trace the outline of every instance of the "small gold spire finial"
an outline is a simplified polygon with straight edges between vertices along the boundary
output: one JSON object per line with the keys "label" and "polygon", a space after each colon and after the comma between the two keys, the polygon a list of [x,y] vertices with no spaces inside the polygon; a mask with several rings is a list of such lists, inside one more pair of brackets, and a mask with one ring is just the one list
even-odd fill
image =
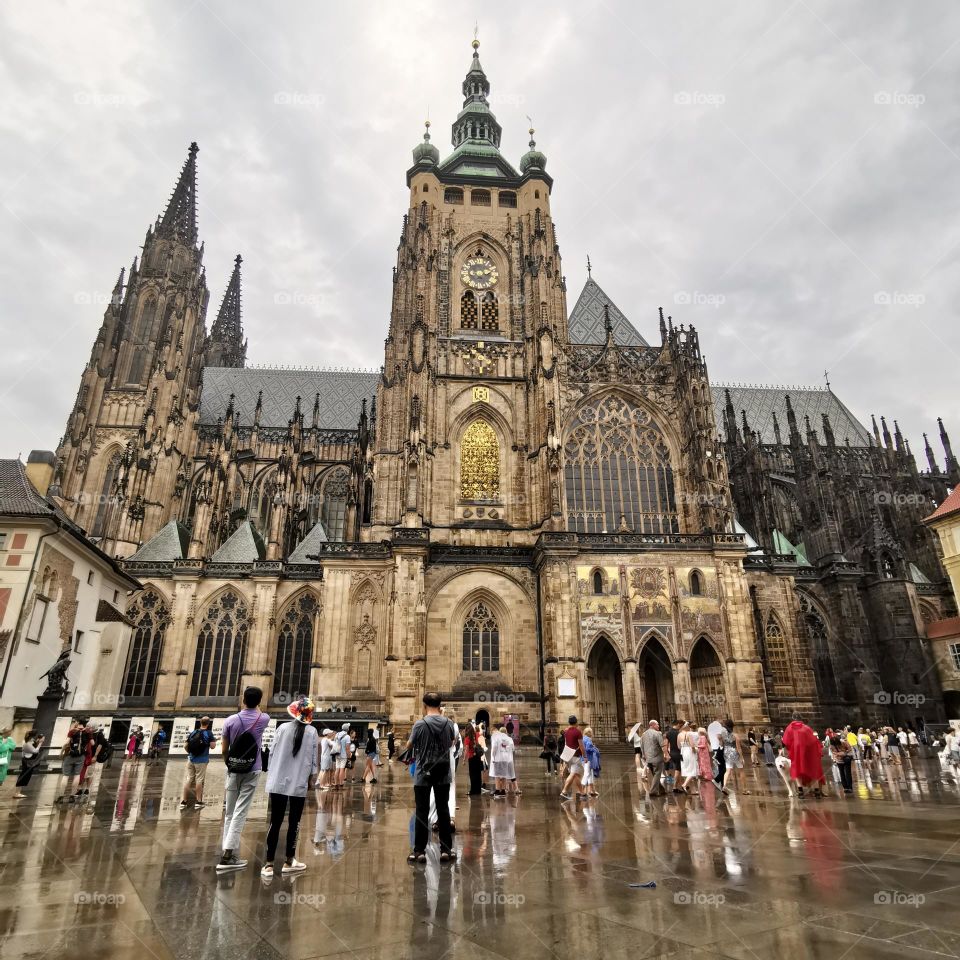
{"label": "small gold spire finial", "polygon": [[478,50],[480,44],[478,38],[478,23],[475,23],[474,38],[471,44],[475,52]]}

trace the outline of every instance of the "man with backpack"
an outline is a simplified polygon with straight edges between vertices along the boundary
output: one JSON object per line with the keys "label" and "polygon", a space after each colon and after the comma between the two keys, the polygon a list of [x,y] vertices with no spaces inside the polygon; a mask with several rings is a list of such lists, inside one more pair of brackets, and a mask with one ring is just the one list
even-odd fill
{"label": "man with backpack", "polygon": [[334,751],[335,763],[335,789],[342,789],[346,779],[346,773],[352,753],[353,746],[350,735],[350,724],[347,722],[342,725],[341,731],[336,734],[335,741],[336,747]]}
{"label": "man with backpack", "polygon": [[457,859],[452,849],[452,833],[449,806],[449,795],[453,771],[449,753],[456,737],[455,724],[441,713],[441,696],[436,693],[427,693],[423,699],[425,714],[413,727],[406,747],[415,762],[414,777],[415,808],[414,849],[408,857],[410,863],[426,863],[426,848],[430,833],[429,818],[431,793],[435,801],[441,862],[448,862]]}
{"label": "man with backpack", "polygon": [[211,717],[205,716],[200,719],[200,726],[190,734],[186,741],[187,767],[180,809],[186,809],[189,796],[192,791],[195,798],[194,807],[204,807],[203,797],[204,781],[209,762],[209,750],[216,739],[211,730]]}
{"label": "man with backpack", "polygon": [[221,751],[226,766],[225,811],[221,858],[216,867],[218,873],[241,869],[246,866],[247,861],[237,856],[241,835],[256,789],[262,766],[261,750],[263,733],[269,722],[269,716],[261,711],[262,689],[250,685],[244,690],[241,710],[226,719],[221,736]]}
{"label": "man with backpack", "polygon": [[63,745],[61,753],[62,757],[61,773],[66,779],[66,789],[63,795],[57,797],[55,802],[76,802],[81,795],[81,787],[75,794],[71,794],[73,779],[83,772],[86,761],[86,750],[89,739],[85,731],[87,723],[87,718],[74,717],[71,722],[66,741]]}

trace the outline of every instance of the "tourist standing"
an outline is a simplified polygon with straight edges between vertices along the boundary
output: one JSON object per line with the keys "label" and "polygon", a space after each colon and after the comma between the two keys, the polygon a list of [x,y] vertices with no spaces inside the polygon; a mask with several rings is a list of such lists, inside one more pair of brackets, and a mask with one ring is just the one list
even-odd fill
{"label": "tourist standing", "polygon": [[319,765],[320,775],[318,783],[320,790],[327,791],[331,788],[331,781],[335,774],[335,762],[334,755],[336,747],[333,730],[329,728],[324,728],[320,742],[320,761]]}
{"label": "tourist standing", "polygon": [[557,775],[557,737],[552,731],[548,730],[544,735],[542,743],[543,749],[540,756],[546,763],[545,776]]}
{"label": "tourist standing", "polygon": [[715,779],[717,786],[722,789],[725,776],[726,766],[724,754],[723,736],[726,729],[724,722],[717,718],[708,725],[707,732],[711,750],[717,765],[717,775]]}
{"label": "tourist standing", "polygon": [[[731,718],[725,722],[725,728],[721,738],[723,746],[725,765],[726,769],[723,783],[722,792],[727,794],[729,781],[732,779],[738,788],[744,765],[742,754],[743,747],[739,736],[735,731],[735,725]],[[745,788],[736,792],[749,795],[750,791]]]}
{"label": "tourist standing", "polygon": [[272,747],[266,787],[270,803],[270,823],[266,843],[266,862],[261,871],[261,876],[268,880],[274,876],[274,865],[281,827],[286,815],[287,821],[285,857],[281,872],[285,874],[299,873],[306,869],[306,864],[297,860],[295,855],[299,828],[308,789],[312,788],[318,765],[318,733],[312,725],[314,705],[310,698],[304,697],[291,703],[287,709],[294,722],[279,725]]}
{"label": "tourist standing", "polygon": [[467,765],[470,785],[469,787],[468,796],[479,796],[482,792],[482,749],[479,743],[479,733],[476,720],[472,719],[467,724],[463,734],[464,749]]}
{"label": "tourist standing", "polygon": [[205,777],[208,768],[210,747],[217,741],[211,730],[211,717],[205,716],[200,719],[200,726],[190,734],[186,742],[187,762],[180,809],[185,809],[188,805],[189,797],[192,791],[194,797],[194,807],[199,808],[205,805],[203,799]]}
{"label": "tourist standing", "polygon": [[776,758],[772,733],[768,730],[762,734],[761,742],[764,757],[764,761],[767,766],[774,766]]}
{"label": "tourist standing", "polygon": [[388,762],[392,763],[396,752],[395,732],[391,729],[387,734]]}
{"label": "tourist standing", "polygon": [[627,734],[626,740],[634,748],[634,755],[635,767],[638,774],[646,776],[646,769],[643,763],[641,743],[642,729],[642,721],[637,721]]}
{"label": "tourist standing", "polygon": [[501,727],[491,735],[490,746],[490,775],[495,779],[494,799],[505,799],[507,791],[507,784],[516,780],[514,760],[514,743],[505,726]]}
{"label": "tourist standing", "polygon": [[76,794],[70,793],[73,783],[73,778],[79,775],[83,768],[85,759],[86,737],[84,733],[86,718],[73,718],[68,732],[67,739],[62,748],[62,758],[61,775],[66,777],[66,788],[63,794],[56,799],[59,801],[75,802],[79,795],[79,788]]}
{"label": "tourist standing", "polygon": [[666,792],[661,782],[664,770],[664,738],[660,732],[658,720],[650,720],[647,729],[641,737],[641,747],[643,759],[650,775],[650,782],[647,786],[647,797],[666,794]]}
{"label": "tourist standing", "polygon": [[822,797],[823,774],[821,760],[821,744],[813,730],[804,723],[799,713],[794,713],[792,721],[787,727],[783,737],[783,745],[788,752],[791,763],[790,775],[792,779],[797,781],[799,798],[804,798],[804,788],[814,787],[814,796]]}
{"label": "tourist standing", "polygon": [[406,747],[414,759],[414,785],[415,807],[414,845],[407,862],[425,862],[427,844],[429,840],[429,815],[431,794],[435,801],[441,862],[456,860],[452,847],[452,834],[449,809],[449,795],[451,780],[450,750],[455,740],[454,724],[440,712],[442,703],[439,693],[427,693],[423,699],[425,714],[412,728]]}
{"label": "tourist standing", "polygon": [[378,745],[373,728],[368,728],[365,749],[365,765],[363,774],[361,778],[365,782],[368,775],[370,776],[370,783],[374,784],[377,783],[376,770],[376,766],[378,758]]}
{"label": "tourist standing", "polygon": [[698,773],[701,780],[710,781],[715,781],[714,766],[714,762],[710,746],[709,739],[706,728],[702,726],[698,728],[696,746],[697,755]]}
{"label": "tourist standing", "polygon": [[829,741],[833,761],[839,773],[841,786],[845,794],[853,793],[852,784],[852,773],[853,751],[846,737],[834,735]]}
{"label": "tourist standing", "polygon": [[350,724],[347,722],[342,724],[341,730],[336,734],[335,773],[335,789],[342,789],[346,779],[346,772],[351,754]]}
{"label": "tourist standing", "polygon": [[759,753],[759,744],[756,736],[754,730],[750,729],[747,734],[747,741],[749,748],[751,765],[756,766],[760,765],[758,753]]}
{"label": "tourist standing", "polygon": [[8,727],[0,730],[0,785],[2,785],[8,774],[13,754],[16,749],[16,742],[11,735],[13,729]]}
{"label": "tourist standing", "polygon": [[582,784],[587,795],[592,798],[600,797],[595,787],[596,781],[600,775],[601,765],[600,751],[593,740],[593,730],[591,726],[587,726],[583,729],[584,769],[582,780]]}
{"label": "tourist standing", "polygon": [[678,738],[678,742],[681,753],[681,763],[680,774],[683,779],[680,788],[682,792],[687,792],[690,782],[698,776],[698,769],[696,743],[697,735],[692,729],[689,721],[683,721]]}
{"label": "tourist standing", "polygon": [[563,747],[561,758],[569,772],[563,785],[560,794],[561,799],[565,801],[573,799],[573,795],[568,792],[571,785],[574,785],[577,796],[581,796],[581,791],[584,754],[582,741],[583,735],[578,725],[577,716],[571,715],[568,719],[568,726],[562,737]]}
{"label": "tourist standing", "polygon": [[221,736],[221,752],[227,769],[225,784],[225,815],[222,838],[222,854],[216,868],[218,873],[241,869],[248,863],[237,855],[240,845],[240,839],[256,790],[262,768],[261,750],[263,733],[269,722],[269,716],[261,711],[262,689],[250,685],[243,692],[241,709],[226,719]]}
{"label": "tourist standing", "polygon": [[35,730],[30,730],[25,737],[21,752],[21,765],[16,782],[17,791],[14,795],[14,799],[25,799],[26,795],[22,791],[28,785],[34,772],[41,762],[42,750],[45,738]]}
{"label": "tourist standing", "polygon": [[667,760],[665,768],[668,773],[667,781],[675,793],[680,793],[679,785],[681,754],[678,741],[681,720],[673,720],[664,737],[668,745]]}

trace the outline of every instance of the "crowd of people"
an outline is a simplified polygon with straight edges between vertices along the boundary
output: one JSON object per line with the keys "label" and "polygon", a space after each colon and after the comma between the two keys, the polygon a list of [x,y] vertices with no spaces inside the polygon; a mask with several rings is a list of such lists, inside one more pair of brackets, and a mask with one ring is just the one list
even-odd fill
{"label": "crowd of people", "polygon": [[[648,799],[672,793],[698,795],[706,783],[724,794],[750,795],[747,766],[774,766],[792,796],[820,798],[834,785],[838,795],[852,793],[854,767],[906,764],[929,748],[940,751],[942,761],[960,774],[960,734],[950,728],[941,741],[930,742],[909,727],[827,729],[820,735],[797,713],[782,731],[743,729],[731,719],[716,718],[704,726],[683,720],[638,722],[624,734],[633,751],[637,779]],[[364,741],[348,721],[338,730],[313,726],[314,704],[304,696],[287,707],[291,722],[279,724],[268,751],[263,739],[271,719],[261,710],[262,690],[246,687],[239,710],[225,720],[219,739],[219,756],[225,765],[224,817],[217,873],[242,870],[248,862],[240,856],[241,838],[263,772],[269,812],[262,877],[273,878],[281,836],[286,824],[281,871],[286,876],[307,868],[297,857],[298,831],[308,797],[315,791],[321,807],[323,794],[343,792],[349,783],[377,784],[382,761],[377,728],[367,729]],[[387,763],[404,763],[412,780],[415,812],[411,820],[411,863],[424,863],[432,831],[436,831],[441,863],[455,861],[456,777],[461,760],[466,764],[470,799],[486,794],[496,801],[522,796],[516,762],[519,731],[509,717],[501,726],[471,718],[461,727],[434,692],[423,697],[424,713],[399,749],[394,730],[386,733]],[[571,715],[564,730],[545,730],[539,756],[545,763],[544,776],[557,778],[561,804],[584,803],[585,812],[600,795],[601,753],[592,728]],[[73,718],[61,751],[63,792],[57,802],[82,802],[100,765],[109,765],[113,749],[103,730],[83,718]],[[217,742],[211,718],[204,715],[184,743],[186,759],[180,809],[203,807],[207,771]],[[43,754],[44,738],[32,729],[24,740],[15,798],[22,799]],[[150,736],[138,725],[131,729],[126,745],[126,759],[136,765]],[[0,730],[0,785],[5,781],[16,745],[8,730]],[[167,735],[161,730],[150,739],[150,756],[162,751]]]}

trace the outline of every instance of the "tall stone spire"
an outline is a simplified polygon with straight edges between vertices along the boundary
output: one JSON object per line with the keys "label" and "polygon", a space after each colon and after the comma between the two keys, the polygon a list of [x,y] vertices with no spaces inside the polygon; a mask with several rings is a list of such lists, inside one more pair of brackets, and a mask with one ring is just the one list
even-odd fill
{"label": "tall stone spire", "polygon": [[452,144],[456,149],[466,143],[490,147],[499,148],[502,130],[490,108],[487,100],[490,90],[490,84],[480,63],[478,54],[479,42],[476,38],[472,41],[473,55],[471,63],[462,85],[464,100],[463,107],[452,126]]}
{"label": "tall stone spire", "polygon": [[206,364],[210,366],[242,368],[245,364],[247,343],[243,335],[241,312],[241,272],[242,257],[238,254],[235,259],[235,265],[216,319],[213,325],[206,349]]}
{"label": "tall stone spire", "polygon": [[199,149],[195,141],[190,146],[187,157],[176,185],[157,229],[158,234],[177,238],[195,245],[198,236],[196,210],[196,157]]}

